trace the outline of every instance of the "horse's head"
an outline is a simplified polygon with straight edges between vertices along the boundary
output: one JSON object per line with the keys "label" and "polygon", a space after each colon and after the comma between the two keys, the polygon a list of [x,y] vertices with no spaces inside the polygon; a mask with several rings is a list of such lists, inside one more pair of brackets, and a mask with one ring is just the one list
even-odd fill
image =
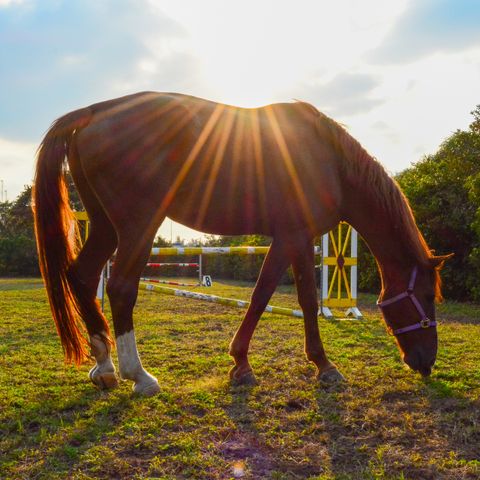
{"label": "horse's head", "polygon": [[404,361],[409,367],[425,376],[430,375],[432,367],[436,359],[437,347],[437,338],[435,308],[435,301],[441,301],[439,270],[449,255],[429,258],[429,264],[425,266],[416,266],[411,269],[410,276],[407,284],[402,286],[397,284],[385,289],[382,294],[382,298],[377,303],[383,313],[388,332],[395,337]]}

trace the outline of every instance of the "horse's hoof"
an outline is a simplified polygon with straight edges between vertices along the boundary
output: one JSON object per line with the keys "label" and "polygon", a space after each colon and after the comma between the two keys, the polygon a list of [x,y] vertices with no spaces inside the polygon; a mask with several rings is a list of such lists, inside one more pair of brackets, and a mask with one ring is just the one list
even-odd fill
{"label": "horse's hoof", "polygon": [[115,372],[100,372],[97,365],[91,369],[89,373],[89,377],[93,384],[102,390],[106,390],[111,389],[118,387],[118,380]]}
{"label": "horse's hoof", "polygon": [[339,372],[337,368],[331,368],[323,372],[318,375],[317,378],[319,382],[325,385],[333,385],[342,383],[346,381],[344,376]]}
{"label": "horse's hoof", "polygon": [[235,365],[230,372],[230,378],[232,386],[243,386],[241,385],[253,386],[259,384],[252,370],[248,370],[242,373],[241,374],[237,373],[237,368]]}
{"label": "horse's hoof", "polygon": [[159,393],[160,391],[160,387],[158,382],[155,378],[154,381],[147,384],[146,385],[142,383],[136,383],[133,388],[133,392],[144,397],[150,397],[155,395]]}
{"label": "horse's hoof", "polygon": [[149,397],[158,394],[160,391],[160,387],[157,379],[152,375],[143,369],[140,374],[138,374],[134,380],[135,382],[133,389],[134,393],[145,397]]}

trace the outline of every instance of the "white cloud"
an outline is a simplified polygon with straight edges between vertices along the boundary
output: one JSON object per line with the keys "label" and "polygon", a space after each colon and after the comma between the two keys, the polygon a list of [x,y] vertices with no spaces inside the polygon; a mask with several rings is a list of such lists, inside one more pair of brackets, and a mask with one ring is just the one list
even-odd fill
{"label": "white cloud", "polygon": [[381,104],[384,100],[373,95],[373,93],[379,84],[379,79],[374,75],[362,73],[356,73],[342,72],[327,81],[318,80],[314,80],[307,84],[296,86],[296,92],[291,96],[296,96],[300,99],[311,102],[330,115],[335,116],[348,116],[358,114],[362,114]]}
{"label": "white cloud", "polygon": [[25,1],[25,0],[0,0],[0,8],[10,7],[11,6],[15,5],[19,5],[26,2]]}
{"label": "white cloud", "polygon": [[[183,39],[188,36],[179,23],[154,9],[146,1],[120,0],[106,0],[102,2],[42,0],[42,2],[33,2],[28,10],[19,13],[15,8],[6,9],[0,17],[0,64],[2,68],[0,79],[0,103],[2,107],[2,117],[0,121],[0,135],[17,140],[37,140],[53,119],[70,110],[99,101],[133,92],[138,89],[162,89],[176,85],[187,88],[195,79],[195,62],[191,54],[184,51]],[[138,66],[145,60],[157,65],[155,75]]]}
{"label": "white cloud", "polygon": [[421,1],[413,1],[388,34],[380,46],[369,55],[370,60],[381,63],[407,63],[435,53],[456,51],[480,45],[480,2],[476,0],[423,0]]}
{"label": "white cloud", "polygon": [[[236,104],[251,105],[299,98],[310,102],[350,127],[350,131],[394,173],[431,152],[455,129],[467,127],[471,119],[468,113],[479,103],[480,67],[480,3],[475,0],[400,0],[393,2],[382,0],[297,0],[245,0],[241,2],[157,0],[68,0],[0,0],[0,63],[2,70],[0,77],[0,178],[6,180],[11,198],[32,180],[34,151],[43,133],[54,118],[72,109],[139,90],[178,91]],[[168,227],[163,236],[169,237]]]}
{"label": "white cloud", "polygon": [[466,129],[471,121],[470,113],[480,101],[478,94],[478,85],[480,85],[480,48],[464,52],[437,54],[428,58],[423,58],[408,65],[383,66],[376,71],[382,77],[376,93],[386,101],[375,109],[364,114],[340,119],[351,127],[351,131],[391,172],[398,172],[419,160],[426,154],[434,153],[442,142],[457,129]]}
{"label": "white cloud", "polygon": [[0,137],[0,179],[4,181],[4,187],[8,192],[8,199],[13,200],[23,189],[26,184],[31,184],[34,175],[33,160],[35,157],[37,145],[33,143],[23,142],[14,142]]}

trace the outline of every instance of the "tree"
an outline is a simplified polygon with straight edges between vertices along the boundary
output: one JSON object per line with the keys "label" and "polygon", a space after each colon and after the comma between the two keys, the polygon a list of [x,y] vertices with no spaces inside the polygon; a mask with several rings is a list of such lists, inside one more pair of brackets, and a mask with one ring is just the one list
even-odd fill
{"label": "tree", "polygon": [[159,235],[155,238],[153,245],[153,247],[171,247],[171,242],[168,240]]}
{"label": "tree", "polygon": [[[34,276],[39,275],[38,261],[35,238],[31,196],[32,196],[32,186],[26,185],[14,202],[0,202],[0,275],[7,276]],[[69,194],[71,209],[78,211],[83,210],[83,205],[79,197],[70,174],[67,170],[65,177]]]}
{"label": "tree", "polygon": [[14,202],[3,202],[0,206],[0,275],[11,276],[16,276],[23,275],[30,276],[39,274],[35,241],[33,222],[33,217],[31,207],[31,186],[26,186]]}
{"label": "tree", "polygon": [[454,258],[447,263],[444,273],[444,293],[449,297],[461,300],[480,300],[480,288],[478,281],[480,270],[480,104],[472,113],[474,120],[467,131],[458,130],[445,140],[435,154],[426,156],[423,160],[417,163],[397,176],[397,180],[403,189],[411,204],[421,231],[425,236],[428,244],[435,249],[437,254],[455,253]]}
{"label": "tree", "polygon": [[67,187],[69,195],[69,203],[72,210],[77,211],[84,211],[85,209],[79,195],[69,170],[65,171],[65,180]]}

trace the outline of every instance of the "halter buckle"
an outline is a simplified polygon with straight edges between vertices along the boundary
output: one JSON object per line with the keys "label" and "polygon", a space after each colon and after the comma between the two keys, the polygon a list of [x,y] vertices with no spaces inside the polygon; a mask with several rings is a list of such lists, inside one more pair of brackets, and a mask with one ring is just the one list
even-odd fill
{"label": "halter buckle", "polygon": [[421,328],[425,329],[430,327],[431,322],[429,318],[426,317],[420,321],[420,324]]}

